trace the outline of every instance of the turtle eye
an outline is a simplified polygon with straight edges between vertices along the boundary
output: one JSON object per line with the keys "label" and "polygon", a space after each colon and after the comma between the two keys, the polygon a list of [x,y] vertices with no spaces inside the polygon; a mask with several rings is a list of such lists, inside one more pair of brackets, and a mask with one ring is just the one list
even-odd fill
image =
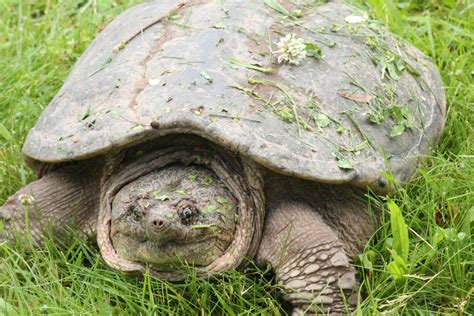
{"label": "turtle eye", "polygon": [[189,221],[192,217],[194,213],[193,210],[191,206],[186,206],[182,208],[181,208],[179,212],[179,214],[181,221],[185,222]]}
{"label": "turtle eye", "polygon": [[141,221],[142,217],[142,213],[140,209],[137,205],[131,205],[128,209],[129,219],[134,223],[138,223]]}

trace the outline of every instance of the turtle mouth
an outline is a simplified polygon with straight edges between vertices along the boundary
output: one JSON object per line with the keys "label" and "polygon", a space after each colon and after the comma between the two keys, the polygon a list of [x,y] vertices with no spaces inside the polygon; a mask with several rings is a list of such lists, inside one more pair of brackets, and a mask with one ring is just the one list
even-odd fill
{"label": "turtle mouth", "polygon": [[[150,240],[144,242],[138,247],[143,247],[152,254],[151,258],[146,258],[147,263],[159,270],[169,270],[162,268],[166,268],[166,264],[191,264],[195,266],[205,266],[209,264],[209,259],[206,260],[206,257],[201,253],[207,253],[209,257],[213,252],[224,253],[229,244],[224,244],[213,238],[203,238],[190,243],[181,243],[171,242],[164,245],[158,245]],[[193,255],[189,251],[190,247],[198,253]],[[152,255],[156,253],[156,257]],[[153,258],[157,258],[154,261]]]}
{"label": "turtle mouth", "polygon": [[[198,234],[194,234],[193,231],[182,232],[178,238],[169,238],[164,240],[162,239],[154,240],[145,235],[141,236],[138,236],[127,232],[123,232],[118,230],[111,230],[110,236],[112,240],[116,236],[120,235],[127,238],[133,239],[139,243],[144,243],[151,242],[160,247],[169,244],[178,246],[183,245],[188,245],[196,243],[203,241],[216,240],[221,241],[225,241],[229,242],[229,238],[219,238],[219,234],[203,234],[205,233]],[[166,234],[166,231],[162,232]]]}
{"label": "turtle mouth", "polygon": [[146,237],[144,238],[137,238],[137,236],[121,232],[115,232],[112,237],[117,235],[121,235],[128,238],[133,240],[140,245],[145,245],[160,251],[166,249],[192,245],[205,242],[216,241],[229,242],[229,239],[219,238],[215,235],[208,235],[197,237],[190,237],[177,240],[166,240],[168,241],[154,240]]}
{"label": "turtle mouth", "polygon": [[165,243],[158,243],[152,240],[147,239],[147,240],[141,242],[141,244],[143,244],[147,246],[147,247],[154,248],[161,250],[165,250],[169,248],[170,248],[174,249],[179,247],[193,245],[205,242],[213,241],[214,240],[218,240],[217,238],[207,237],[205,238],[201,238],[193,240],[188,242],[184,241],[179,242],[175,241],[169,241]]}
{"label": "turtle mouth", "polygon": [[[213,234],[203,236],[199,234],[195,236],[170,240],[166,244],[158,245],[151,240],[143,236],[138,239],[140,246],[150,248],[157,254],[165,252],[169,249],[171,253],[177,249],[191,249],[190,253],[194,253],[193,247],[200,247],[201,254],[205,252],[205,248],[213,244],[220,244],[216,247],[220,250],[216,257],[216,251],[209,257],[197,260],[184,260],[195,265],[197,276],[205,276],[242,266],[248,263],[248,258],[253,258],[258,248],[263,228],[264,209],[263,190],[263,178],[260,168],[253,162],[228,153],[216,145],[204,141],[200,144],[167,147],[162,149],[155,142],[150,149],[143,145],[139,148],[130,149],[120,155],[121,161],[115,157],[111,158],[112,165],[107,172],[107,179],[104,185],[107,189],[102,192],[99,216],[97,223],[97,239],[101,253],[107,264],[113,268],[127,272],[141,272],[150,271],[159,278],[174,281],[182,280],[185,275],[177,271],[168,271],[166,265],[158,267],[148,260],[132,260],[126,258],[117,251],[112,240],[112,234],[117,234],[112,228],[112,204],[117,193],[125,186],[141,177],[171,165],[199,165],[211,171],[222,181],[236,201],[235,230],[232,235],[224,231],[222,235],[224,240],[220,240]],[[172,264],[178,262],[175,255]],[[200,230],[204,227],[195,227]]]}
{"label": "turtle mouth", "polygon": [[[134,252],[120,252],[122,257],[138,264],[145,264],[151,266],[158,271],[179,271],[184,266],[204,267],[213,261],[215,257],[223,254],[229,246],[230,242],[225,242],[215,237],[209,236],[206,236],[190,241],[171,241],[163,243],[148,239],[144,240],[138,240],[128,239],[128,246],[133,248]],[[120,247],[124,245],[119,243]]]}

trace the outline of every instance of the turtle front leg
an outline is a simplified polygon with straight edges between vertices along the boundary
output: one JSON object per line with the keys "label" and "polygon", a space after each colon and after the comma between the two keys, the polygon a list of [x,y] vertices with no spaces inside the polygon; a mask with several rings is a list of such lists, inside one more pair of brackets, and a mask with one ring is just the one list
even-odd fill
{"label": "turtle front leg", "polygon": [[269,207],[267,214],[263,237],[257,259],[258,264],[271,264],[276,276],[279,285],[283,286],[285,299],[294,306],[293,314],[343,314],[348,313],[356,306],[358,284],[356,278],[356,269],[351,265],[349,256],[337,232],[327,225],[318,212],[306,203],[298,202],[281,202]]}
{"label": "turtle front leg", "polygon": [[76,228],[87,233],[93,233],[95,229],[95,223],[98,209],[100,192],[100,173],[96,167],[84,164],[81,166],[73,165],[61,167],[47,174],[22,188],[8,199],[0,209],[0,241],[17,237],[30,236],[35,245],[40,243],[46,233],[63,234],[66,227]]}

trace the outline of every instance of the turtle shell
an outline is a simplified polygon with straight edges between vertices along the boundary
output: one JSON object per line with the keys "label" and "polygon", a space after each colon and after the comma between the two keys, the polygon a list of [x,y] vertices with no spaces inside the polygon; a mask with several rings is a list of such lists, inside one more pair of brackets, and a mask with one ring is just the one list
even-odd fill
{"label": "turtle shell", "polygon": [[[419,160],[436,143],[443,129],[445,114],[445,96],[440,77],[436,69],[418,50],[389,33],[381,24],[368,18],[358,9],[336,1],[318,5],[312,0],[297,5],[291,2],[261,1],[159,1],[140,3],[120,15],[101,32],[78,61],[61,89],[30,132],[23,149],[25,156],[34,162],[50,163],[84,159],[174,133],[196,134],[233,151],[249,157],[265,167],[281,173],[325,183],[349,183],[382,192],[387,190],[387,183],[382,176],[388,169],[397,180],[404,181],[411,177]],[[300,54],[300,59],[283,58]]]}

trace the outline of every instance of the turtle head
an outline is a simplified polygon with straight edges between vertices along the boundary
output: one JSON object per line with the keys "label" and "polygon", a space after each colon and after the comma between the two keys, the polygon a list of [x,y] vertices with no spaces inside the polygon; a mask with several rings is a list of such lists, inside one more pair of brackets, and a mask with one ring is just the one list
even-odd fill
{"label": "turtle head", "polygon": [[222,182],[212,171],[201,166],[170,165],[139,178],[121,188],[113,199],[112,206],[110,238],[116,251],[122,258],[148,265],[161,271],[176,271],[183,263],[194,266],[206,266],[224,254],[234,238],[237,216],[237,201]]}

